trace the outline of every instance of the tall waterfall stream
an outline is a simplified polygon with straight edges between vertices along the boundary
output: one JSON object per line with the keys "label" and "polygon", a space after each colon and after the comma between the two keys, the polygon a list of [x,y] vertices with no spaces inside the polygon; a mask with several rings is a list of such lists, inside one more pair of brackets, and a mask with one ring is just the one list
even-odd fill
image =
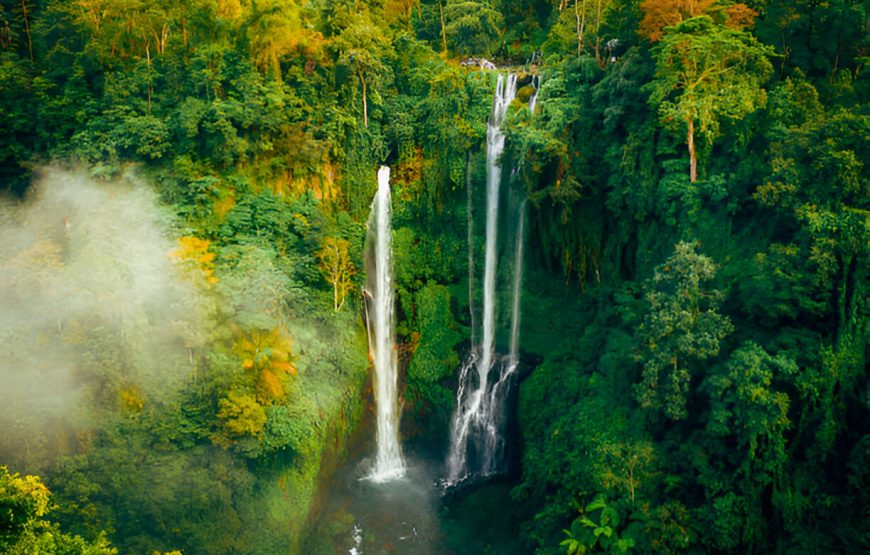
{"label": "tall waterfall stream", "polygon": [[398,363],[395,345],[395,294],[392,257],[391,222],[390,169],[383,165],[378,172],[378,190],[372,204],[367,233],[366,276],[367,286],[366,304],[370,354],[375,366],[374,381],[375,398],[377,409],[377,453],[372,471],[369,477],[374,482],[384,482],[400,478],[405,474],[405,466],[399,442],[400,407],[398,397]]}

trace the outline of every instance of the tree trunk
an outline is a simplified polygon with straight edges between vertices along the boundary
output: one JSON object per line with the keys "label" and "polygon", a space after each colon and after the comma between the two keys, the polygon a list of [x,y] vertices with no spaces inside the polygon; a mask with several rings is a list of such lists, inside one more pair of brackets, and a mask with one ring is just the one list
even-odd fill
{"label": "tree trunk", "polygon": [[32,39],[29,25],[29,21],[27,5],[26,0],[22,0],[22,9],[25,31],[27,38],[30,59],[32,63],[34,60],[32,43]]}
{"label": "tree trunk", "polygon": [[601,42],[600,31],[602,0],[597,0],[596,7],[595,39],[595,56],[598,66],[603,69],[605,64],[600,55],[600,46]]}
{"label": "tree trunk", "polygon": [[583,49],[583,36],[585,27],[586,11],[586,0],[583,0],[582,18],[581,15],[579,5],[579,0],[575,0],[575,16],[577,28],[578,44],[578,56],[582,55]]}
{"label": "tree trunk", "polygon": [[694,123],[693,118],[689,117],[687,120],[688,126],[688,133],[687,138],[690,161],[690,180],[693,184],[697,179],[697,166],[696,151],[694,141]]}
{"label": "tree trunk", "polygon": [[151,114],[152,94],[152,79],[151,75],[152,63],[150,53],[150,39],[147,39],[145,45],[148,73],[147,105],[147,111],[149,115]]}
{"label": "tree trunk", "polygon": [[155,32],[155,40],[158,47],[158,54],[162,55],[165,54],[165,50],[167,41],[169,34],[169,28],[167,24],[164,24],[159,35]]}
{"label": "tree trunk", "polygon": [[276,83],[281,84],[282,82],[282,74],[280,65],[280,61],[277,52],[272,48],[270,55],[274,78]]}
{"label": "tree trunk", "polygon": [[442,54],[446,59],[447,53],[447,49],[446,34],[444,17],[443,10],[443,3],[439,0],[440,20],[441,24],[442,38]]}
{"label": "tree trunk", "polygon": [[362,92],[364,123],[364,127],[368,128],[367,127],[367,88],[366,83],[363,72],[360,69],[358,72],[362,87]]}

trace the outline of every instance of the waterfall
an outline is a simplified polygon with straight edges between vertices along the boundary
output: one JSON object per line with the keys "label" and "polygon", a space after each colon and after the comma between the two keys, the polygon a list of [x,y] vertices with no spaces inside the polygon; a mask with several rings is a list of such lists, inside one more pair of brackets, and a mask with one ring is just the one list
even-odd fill
{"label": "waterfall", "polygon": [[495,327],[495,299],[496,263],[499,197],[501,181],[501,172],[500,159],[504,149],[505,137],[501,129],[508,107],[516,94],[516,75],[511,73],[506,80],[499,74],[494,100],[492,113],[487,125],[487,164],[486,235],[484,281],[483,334],[481,349],[481,361],[478,367],[481,389],[485,391],[487,377],[494,353]]}
{"label": "waterfall", "polygon": [[533,117],[534,116],[537,99],[540,88],[540,76],[533,76],[532,81],[535,91],[530,99],[529,104],[529,109]]}
{"label": "waterfall", "polygon": [[508,358],[500,360],[498,378],[493,384],[485,405],[488,414],[486,418],[487,424],[484,429],[484,444],[480,463],[482,475],[486,476],[498,471],[503,458],[505,447],[505,440],[503,436],[507,416],[505,408],[512,383],[519,366],[519,344],[520,308],[522,288],[522,271],[526,201],[522,200],[517,206],[514,219],[516,234],[514,249],[514,258],[511,311],[511,328]]}
{"label": "waterfall", "polygon": [[515,249],[514,278],[512,296],[512,315],[510,345],[509,363],[514,366],[518,364],[519,356],[519,341],[520,307],[522,288],[522,271],[526,199],[520,202],[517,214],[518,223]]}
{"label": "waterfall", "polygon": [[352,530],[352,538],[355,545],[349,550],[348,555],[362,555],[363,552],[361,547],[363,538],[363,531],[359,523],[355,523]]}
{"label": "waterfall", "polygon": [[366,306],[370,356],[375,363],[374,388],[377,411],[377,451],[375,463],[369,479],[380,483],[402,477],[406,471],[398,438],[400,411],[398,399],[398,361],[395,346],[395,315],[391,234],[390,167],[382,166],[378,171],[378,191],[373,201],[367,227],[366,280]]}
{"label": "waterfall", "polygon": [[[504,407],[512,377],[518,365],[497,357],[495,346],[496,326],[496,282],[498,266],[497,249],[500,192],[502,179],[501,156],[504,149],[505,137],[501,129],[508,107],[516,95],[517,79],[515,74],[506,77],[499,74],[493,102],[493,107],[487,126],[486,236],[483,286],[482,337],[480,345],[474,347],[460,368],[456,410],[451,423],[451,442],[447,462],[447,484],[457,483],[470,474],[469,466],[478,467],[484,476],[498,470],[504,447],[503,431],[505,415]],[[511,350],[516,360],[518,333],[518,315],[514,313]],[[512,308],[515,313],[519,310],[518,280]],[[490,374],[494,369],[498,372],[490,384]],[[470,445],[475,461],[470,465]],[[522,240],[521,229],[518,236],[518,245]],[[521,251],[516,258],[521,262]],[[470,273],[474,268],[470,262]],[[515,275],[520,276],[518,267]]]}

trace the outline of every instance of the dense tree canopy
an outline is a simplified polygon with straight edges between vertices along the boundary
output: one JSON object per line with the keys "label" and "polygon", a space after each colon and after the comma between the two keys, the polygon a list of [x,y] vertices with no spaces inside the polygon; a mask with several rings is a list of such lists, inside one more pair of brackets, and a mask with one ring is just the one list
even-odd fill
{"label": "dense tree canopy", "polygon": [[[299,552],[324,478],[340,459],[368,401],[365,330],[361,320],[366,221],[380,164],[391,165],[399,359],[403,375],[404,439],[422,450],[439,450],[449,427],[458,363],[470,347],[476,301],[468,261],[483,251],[486,124],[498,71],[518,73],[518,92],[505,120],[504,183],[529,206],[516,415],[517,470],[506,478],[518,532],[500,540],[528,553],[867,552],[867,299],[870,160],[867,5],[857,0],[749,2],[694,0],[178,0],[0,0],[0,189],[0,285],[10,300],[0,310],[0,387],[0,501],[0,552],[101,553],[121,552],[250,553]],[[45,197],[53,182],[95,182],[64,197]],[[125,296],[155,287],[157,274],[173,278],[158,299]],[[157,196],[127,211],[128,192],[141,185]],[[82,168],[67,178],[43,166]],[[154,248],[122,241],[129,233]],[[481,69],[484,56],[500,69]]]}

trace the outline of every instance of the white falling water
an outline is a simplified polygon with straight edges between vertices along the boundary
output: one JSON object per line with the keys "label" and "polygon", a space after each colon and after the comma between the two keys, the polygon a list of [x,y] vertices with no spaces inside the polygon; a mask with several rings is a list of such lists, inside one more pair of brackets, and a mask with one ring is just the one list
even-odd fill
{"label": "white falling water", "polygon": [[354,546],[349,550],[348,555],[362,555],[363,553],[361,546],[362,546],[362,540],[363,538],[362,529],[358,523],[355,523],[352,530],[352,538],[354,542]]}
{"label": "white falling water", "polygon": [[498,213],[502,171],[499,160],[504,149],[505,137],[501,129],[508,107],[516,95],[516,75],[511,74],[506,78],[499,74],[493,104],[493,109],[487,125],[487,180],[485,260],[483,286],[483,326],[482,341],[479,347],[474,348],[461,367],[457,397],[457,407],[451,425],[451,443],[447,463],[447,483],[456,483],[468,475],[469,443],[475,443],[479,451],[476,455],[483,475],[491,473],[504,446],[500,431],[504,417],[502,408],[507,392],[510,377],[517,365],[503,365],[499,360],[499,375],[490,387],[489,375],[496,359],[495,342],[497,252]]}
{"label": "white falling water", "polygon": [[523,251],[524,241],[525,213],[526,199],[519,204],[517,215],[518,219],[518,227],[515,248],[514,278],[512,296],[513,300],[512,307],[512,314],[509,361],[511,365],[516,366],[519,360],[519,343],[520,307],[522,288]]}
{"label": "white falling water", "polygon": [[375,365],[374,388],[377,411],[377,450],[375,462],[369,479],[376,482],[384,482],[402,477],[405,473],[405,466],[398,438],[399,425],[398,378],[398,362],[395,347],[395,317],[391,231],[390,167],[382,166],[378,172],[378,191],[373,201],[367,231],[367,249],[366,264],[368,329],[370,354]]}
{"label": "white falling water", "polygon": [[495,287],[497,264],[496,256],[498,221],[499,196],[501,181],[501,173],[500,158],[504,150],[505,138],[501,128],[508,107],[516,95],[516,75],[511,73],[506,80],[499,74],[494,100],[493,110],[487,126],[487,202],[484,283],[483,338],[481,348],[482,356],[478,370],[480,377],[481,389],[485,390],[487,374],[491,366],[494,353],[495,325]]}
{"label": "white falling water", "polygon": [[529,109],[533,117],[534,116],[537,99],[540,88],[540,76],[533,76],[533,83],[535,90],[529,101]]}

